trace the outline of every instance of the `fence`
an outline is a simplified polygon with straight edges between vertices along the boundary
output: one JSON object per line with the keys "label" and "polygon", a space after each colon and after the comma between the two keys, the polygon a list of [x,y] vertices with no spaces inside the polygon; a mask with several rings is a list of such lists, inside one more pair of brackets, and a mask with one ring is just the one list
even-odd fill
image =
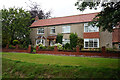
{"label": "fence", "polygon": [[18,45],[14,46],[17,48],[13,49],[9,49],[9,45],[6,45],[6,48],[4,48],[3,47],[2,52],[22,52],[27,53],[31,53],[31,45],[29,45],[28,49],[24,50],[25,49],[19,49]]}
{"label": "fence", "polygon": [[[79,46],[76,46],[76,51],[73,52],[69,51],[70,52],[66,51],[59,51],[56,45],[54,48],[54,50],[46,50],[42,51],[44,50],[39,50],[39,46],[37,46],[36,49],[36,54],[48,54],[61,55],[65,55],[72,56],[70,55],[81,56],[94,56],[107,57],[119,57],[120,59],[120,53],[107,53],[106,48],[104,47],[102,47],[102,51],[100,52],[93,52],[89,51],[85,52],[81,52],[79,49]],[[18,52],[31,53],[31,46],[30,44],[27,50],[22,50],[18,48],[18,46],[17,44],[15,49],[9,49],[9,45],[7,45],[5,49],[4,47],[2,50],[4,52]]]}
{"label": "fence", "polygon": [[102,47],[102,51],[100,52],[89,52],[91,51],[85,52],[81,52],[78,45],[76,48],[76,51],[75,52],[71,52],[59,51],[57,47],[58,46],[55,46],[53,51],[45,51],[39,50],[39,48],[37,45],[36,49],[36,53],[39,54],[52,54],[57,55],[55,54],[60,55],[66,55],[71,56],[69,55],[82,56],[95,56],[106,57],[120,57],[119,54],[120,56],[120,53],[108,53],[106,52],[106,48],[104,47]]}

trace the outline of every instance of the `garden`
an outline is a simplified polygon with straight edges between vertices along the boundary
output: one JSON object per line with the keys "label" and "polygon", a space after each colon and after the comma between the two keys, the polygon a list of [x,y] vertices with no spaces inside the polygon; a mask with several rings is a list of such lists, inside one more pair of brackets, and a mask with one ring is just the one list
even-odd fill
{"label": "garden", "polygon": [[2,74],[3,79],[10,78],[45,78],[67,78],[65,79],[74,78],[87,78],[92,79],[105,78],[109,78],[107,79],[113,78],[117,80],[119,80],[120,79],[119,72],[120,70],[118,62],[119,62],[119,59],[107,58],[97,58],[81,57],[63,56],[48,55],[42,54],[37,54],[19,53],[11,53],[3,52],[2,55],[2,66],[3,64],[2,71],[3,69]]}

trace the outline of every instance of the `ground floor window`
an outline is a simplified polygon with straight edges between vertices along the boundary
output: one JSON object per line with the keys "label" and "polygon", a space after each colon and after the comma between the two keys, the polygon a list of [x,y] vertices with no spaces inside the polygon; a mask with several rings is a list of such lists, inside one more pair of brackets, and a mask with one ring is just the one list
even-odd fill
{"label": "ground floor window", "polygon": [[36,45],[41,44],[43,44],[45,47],[45,39],[37,39],[36,41]]}
{"label": "ground floor window", "polygon": [[96,39],[84,39],[84,48],[99,48],[99,39],[98,38]]}
{"label": "ground floor window", "polygon": [[62,45],[63,44],[70,43],[70,40],[68,39],[63,39]]}
{"label": "ground floor window", "polygon": [[119,42],[118,47],[120,50],[120,44]]}

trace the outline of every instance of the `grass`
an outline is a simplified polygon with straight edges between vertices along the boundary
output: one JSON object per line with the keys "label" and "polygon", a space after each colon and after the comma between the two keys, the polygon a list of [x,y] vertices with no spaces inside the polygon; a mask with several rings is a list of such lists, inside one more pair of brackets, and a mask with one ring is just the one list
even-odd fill
{"label": "grass", "polygon": [[97,58],[79,57],[63,56],[47,55],[37,54],[13,53],[2,53],[2,58],[3,58],[2,62],[3,66],[3,78],[7,78],[11,77],[16,78],[114,78],[119,80],[120,78],[119,74],[117,73],[120,71],[118,63],[119,59],[105,58]]}

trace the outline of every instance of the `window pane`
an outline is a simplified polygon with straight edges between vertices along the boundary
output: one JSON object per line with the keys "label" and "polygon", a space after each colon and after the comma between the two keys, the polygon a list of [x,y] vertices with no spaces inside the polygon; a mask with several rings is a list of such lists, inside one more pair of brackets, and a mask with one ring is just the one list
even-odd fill
{"label": "window pane", "polygon": [[88,42],[85,42],[85,46],[87,49],[88,45]]}
{"label": "window pane", "polygon": [[85,32],[88,32],[88,26],[85,26]]}
{"label": "window pane", "polygon": [[93,47],[93,40],[91,38],[89,41],[89,47]]}
{"label": "window pane", "polygon": [[55,33],[55,27],[51,27],[51,33]]}
{"label": "window pane", "polygon": [[96,42],[94,42],[94,47],[97,47],[98,43]]}

